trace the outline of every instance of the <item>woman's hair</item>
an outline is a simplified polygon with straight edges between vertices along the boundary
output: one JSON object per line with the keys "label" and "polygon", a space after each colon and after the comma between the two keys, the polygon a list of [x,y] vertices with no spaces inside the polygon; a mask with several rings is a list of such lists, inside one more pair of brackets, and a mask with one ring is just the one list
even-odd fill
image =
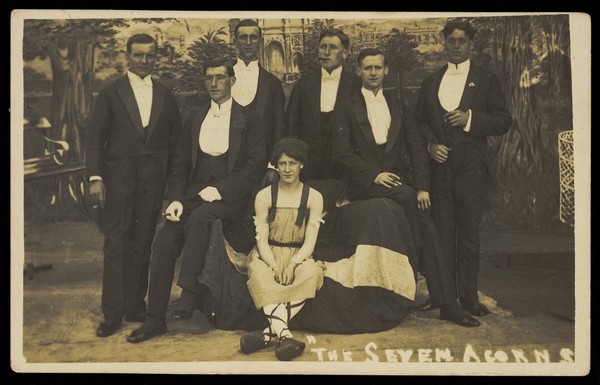
{"label": "woman's hair", "polygon": [[284,138],[275,143],[273,150],[273,154],[271,160],[271,164],[276,167],[279,159],[284,154],[306,165],[308,158],[308,151],[309,147],[305,142],[299,139],[295,138]]}

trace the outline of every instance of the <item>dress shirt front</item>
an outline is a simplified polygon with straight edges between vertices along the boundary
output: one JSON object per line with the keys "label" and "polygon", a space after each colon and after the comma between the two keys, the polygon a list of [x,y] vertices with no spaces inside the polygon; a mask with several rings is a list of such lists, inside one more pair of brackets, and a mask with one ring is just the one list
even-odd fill
{"label": "dress shirt front", "polygon": [[[470,67],[470,60],[465,60],[467,61],[457,64],[448,62],[448,67],[442,78],[438,92],[438,96],[441,106],[447,111],[452,111],[458,108],[463,94]],[[470,108],[467,112],[469,117],[467,123],[463,129],[464,131],[469,132],[471,120],[471,111]]]}
{"label": "dress shirt front", "polygon": [[142,79],[137,75],[129,71],[127,73],[129,81],[134,93],[141,119],[143,127],[147,127],[150,119],[153,95],[153,86],[151,78],[151,74]]}
{"label": "dress shirt front", "polygon": [[342,73],[342,67],[340,66],[332,71],[330,75],[324,68],[321,68],[321,83],[320,106],[320,112],[329,112],[333,110],[335,105],[337,94],[338,89]]}
{"label": "dress shirt front", "polygon": [[376,143],[379,145],[386,143],[389,129],[391,124],[391,114],[382,89],[378,91],[377,95],[363,87],[361,88],[361,92],[365,100],[367,109],[368,117]]}
{"label": "dress shirt front", "polygon": [[240,105],[245,106],[249,105],[254,99],[257,92],[259,72],[258,60],[250,62],[247,66],[239,57],[237,62],[233,67],[235,72],[236,82],[233,86],[231,92],[232,92],[232,96]]}
{"label": "dress shirt front", "polygon": [[200,148],[203,152],[213,156],[218,156],[223,154],[229,149],[229,138],[230,122],[232,102],[232,97],[220,106],[211,100],[211,106],[201,126],[199,136],[199,144]]}

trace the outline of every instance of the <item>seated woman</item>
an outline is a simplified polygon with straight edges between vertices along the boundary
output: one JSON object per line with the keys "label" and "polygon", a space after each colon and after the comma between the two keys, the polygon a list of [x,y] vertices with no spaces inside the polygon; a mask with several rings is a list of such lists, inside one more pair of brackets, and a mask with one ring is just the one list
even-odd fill
{"label": "seated woman", "polygon": [[269,323],[265,330],[253,332],[243,336],[240,341],[241,351],[248,354],[265,347],[278,338],[278,346],[275,354],[279,360],[288,361],[302,354],[306,344],[294,339],[289,329],[289,322],[301,310],[307,299],[314,298],[323,281],[323,270],[312,258],[322,218],[323,199],[320,193],[300,181],[300,172],[307,160],[308,146],[302,141],[292,138],[284,138],[274,145],[272,164],[276,165],[280,175],[278,183],[265,188],[257,194],[255,202],[256,217],[255,218],[257,246],[249,253],[247,266],[248,276],[248,288],[256,307],[263,311]]}
{"label": "seated woman", "polygon": [[[399,325],[412,309],[416,292],[417,257],[411,231],[402,207],[390,199],[380,198],[354,202],[336,208],[337,196],[328,199],[296,179],[305,156],[305,147],[296,140],[282,139],[275,156],[274,165],[281,159],[293,160],[298,170],[290,173],[284,160],[279,171],[283,175],[278,183],[261,191],[255,201],[258,236],[256,244],[252,236],[238,229],[215,227],[211,233],[211,243],[199,281],[206,289],[203,311],[216,328],[228,330],[261,330],[243,337],[241,341],[241,351],[248,353],[264,348],[281,335],[284,336],[279,356],[285,359],[302,353],[303,344],[289,340],[289,329],[328,333],[368,333],[388,330]],[[326,223],[320,226],[322,201],[332,203],[325,218]],[[293,259],[298,262],[307,259],[299,265],[289,262]],[[235,241],[233,235],[245,239]]]}

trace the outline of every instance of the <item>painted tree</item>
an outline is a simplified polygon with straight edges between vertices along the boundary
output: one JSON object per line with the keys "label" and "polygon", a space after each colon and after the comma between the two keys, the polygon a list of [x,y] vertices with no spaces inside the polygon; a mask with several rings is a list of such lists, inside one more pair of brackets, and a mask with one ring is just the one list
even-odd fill
{"label": "painted tree", "polygon": [[[49,58],[51,64],[53,85],[52,89],[50,121],[51,125],[51,135],[56,139],[67,142],[69,146],[65,161],[74,164],[85,162],[85,128],[92,106],[92,88],[94,77],[94,66],[98,49],[115,47],[115,35],[119,28],[129,25],[122,19],[65,19],[63,20],[24,20],[23,53],[24,60],[43,59]],[[83,206],[83,173],[70,173],[53,177],[51,203],[61,211]]]}
{"label": "painted tree", "polygon": [[510,111],[513,117],[512,127],[506,135],[489,139],[493,152],[493,169],[496,175],[498,198],[496,212],[506,220],[518,226],[539,226],[558,214],[558,165],[556,145],[559,122],[570,121],[571,109],[568,17],[558,16],[519,16],[488,18],[478,18],[471,20],[479,32],[475,45],[476,52],[483,58],[483,62],[500,77]]}
{"label": "painted tree", "polygon": [[402,89],[403,91],[403,76],[404,72],[412,69],[418,62],[418,53],[415,48],[419,45],[418,44],[413,37],[404,32],[400,32],[397,28],[393,28],[383,39],[382,44],[382,49],[388,61],[389,66],[395,70],[397,85],[397,89],[398,97],[403,101]]}
{"label": "painted tree", "polygon": [[224,26],[216,30],[210,30],[194,42],[188,49],[188,53],[190,60],[183,69],[182,82],[183,86],[186,91],[196,91],[204,94],[205,92],[202,74],[204,64],[209,60],[218,57],[226,57],[232,59],[237,58],[237,52],[233,46],[226,42],[225,38],[227,34]]}

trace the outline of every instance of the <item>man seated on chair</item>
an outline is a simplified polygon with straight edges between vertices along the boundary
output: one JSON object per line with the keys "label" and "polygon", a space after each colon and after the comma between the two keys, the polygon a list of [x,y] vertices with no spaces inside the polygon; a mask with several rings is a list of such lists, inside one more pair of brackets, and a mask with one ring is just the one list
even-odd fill
{"label": "man seated on chair", "polygon": [[412,117],[393,95],[383,90],[383,78],[389,71],[384,54],[379,49],[367,48],[360,52],[357,59],[358,73],[362,81],[362,89],[344,101],[336,115],[332,136],[334,159],[344,165],[349,181],[347,196],[352,201],[376,198],[388,198],[402,206],[411,229],[416,249],[421,251],[425,260],[431,297],[441,306],[440,318],[466,327],[479,326],[478,321],[461,310],[451,292],[448,271],[441,263],[439,243],[428,210],[430,205],[429,198],[430,173],[427,154],[419,132]]}
{"label": "man seated on chair", "polygon": [[263,133],[256,113],[241,106],[231,98],[231,88],[235,82],[234,69],[227,59],[221,58],[206,63],[204,67],[205,85],[211,101],[189,116],[178,144],[169,187],[170,203],[165,212],[167,220],[153,245],[148,302],[147,320],[140,328],[133,331],[126,341],[133,343],[141,342],[166,332],[166,313],[177,259],[183,249],[181,270],[178,279],[178,285],[183,289],[177,308],[170,317],[176,320],[190,319],[196,307],[196,297],[200,290],[197,278],[202,270],[209,239],[210,223],[218,218],[226,222],[237,217],[246,210],[252,190],[260,183],[266,162],[266,153]]}

